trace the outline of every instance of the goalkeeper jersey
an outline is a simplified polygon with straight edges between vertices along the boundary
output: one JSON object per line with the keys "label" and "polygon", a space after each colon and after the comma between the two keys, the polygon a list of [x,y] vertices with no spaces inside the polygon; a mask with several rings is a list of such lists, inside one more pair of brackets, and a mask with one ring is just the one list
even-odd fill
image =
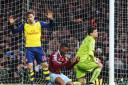
{"label": "goalkeeper jersey", "polygon": [[88,59],[89,61],[91,59],[92,60],[96,59],[94,57],[95,43],[95,39],[91,36],[89,35],[82,41],[82,45],[81,43],[80,47],[77,52],[76,56],[79,57],[80,57],[80,61],[83,61]]}

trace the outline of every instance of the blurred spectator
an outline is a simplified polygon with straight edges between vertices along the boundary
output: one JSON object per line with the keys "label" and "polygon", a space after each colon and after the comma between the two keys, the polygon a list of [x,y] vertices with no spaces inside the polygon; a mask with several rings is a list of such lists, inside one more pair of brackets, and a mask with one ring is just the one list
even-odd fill
{"label": "blurred spectator", "polygon": [[53,38],[53,39],[49,41],[48,45],[47,54],[49,55],[53,52],[57,50],[59,48],[60,44],[58,40],[58,38]]}
{"label": "blurred spectator", "polygon": [[74,57],[77,50],[79,45],[78,46],[79,42],[78,39],[74,37],[70,37],[69,40],[70,52],[72,53],[72,57],[73,55]]}

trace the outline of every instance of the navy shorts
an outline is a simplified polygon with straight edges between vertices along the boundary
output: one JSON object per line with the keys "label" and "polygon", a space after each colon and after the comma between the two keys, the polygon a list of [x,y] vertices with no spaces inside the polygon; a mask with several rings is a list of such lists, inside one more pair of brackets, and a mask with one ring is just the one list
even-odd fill
{"label": "navy shorts", "polygon": [[26,47],[26,55],[27,63],[33,63],[33,62],[36,58],[37,64],[40,64],[47,59],[46,58],[44,55],[44,53],[42,47]]}

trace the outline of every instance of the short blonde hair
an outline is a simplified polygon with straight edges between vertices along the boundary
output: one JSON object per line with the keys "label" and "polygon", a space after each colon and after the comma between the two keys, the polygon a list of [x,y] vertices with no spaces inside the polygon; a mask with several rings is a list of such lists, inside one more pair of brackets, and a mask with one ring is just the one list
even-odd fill
{"label": "short blonde hair", "polygon": [[27,11],[26,16],[30,15],[28,14],[33,14],[35,17],[35,11],[31,9]]}

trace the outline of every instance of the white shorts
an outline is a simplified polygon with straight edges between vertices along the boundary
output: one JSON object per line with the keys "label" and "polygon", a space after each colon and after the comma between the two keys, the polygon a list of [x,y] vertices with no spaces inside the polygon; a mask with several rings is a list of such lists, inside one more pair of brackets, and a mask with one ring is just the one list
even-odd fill
{"label": "white shorts", "polygon": [[73,81],[70,79],[62,73],[60,74],[50,73],[50,79],[51,77],[50,83],[52,83],[48,85],[54,85],[55,79],[58,77],[62,78],[64,81],[66,85],[67,83]]}

